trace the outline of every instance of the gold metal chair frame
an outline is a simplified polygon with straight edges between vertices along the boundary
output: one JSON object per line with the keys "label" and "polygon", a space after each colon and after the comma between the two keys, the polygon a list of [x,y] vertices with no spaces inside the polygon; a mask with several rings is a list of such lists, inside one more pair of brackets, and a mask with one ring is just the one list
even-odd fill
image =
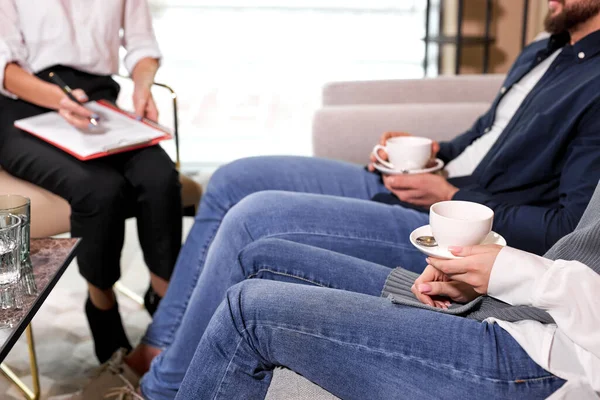
{"label": "gold metal chair frame", "polygon": [[28,400],[38,400],[40,397],[40,381],[36,355],[32,327],[30,322],[25,331],[28,344],[30,366],[32,379],[33,389],[29,388],[5,363],[0,364],[0,369],[5,376],[17,386],[17,387]]}
{"label": "gold metal chair frame", "polygon": [[[32,327],[31,322],[27,327],[25,331],[27,339],[30,366],[33,388],[29,388],[12,370],[9,366],[4,363],[0,363],[0,370],[22,393],[27,400],[39,400],[41,391],[39,372]],[[178,124],[177,96],[174,90],[169,86],[165,84],[155,82],[153,85],[164,88],[170,92],[173,104],[173,131],[175,143],[176,159],[175,163],[178,171],[180,168],[180,154]],[[143,298],[119,281],[113,286],[116,290],[140,305],[144,304]],[[129,78],[124,76],[119,76],[123,78]]]}

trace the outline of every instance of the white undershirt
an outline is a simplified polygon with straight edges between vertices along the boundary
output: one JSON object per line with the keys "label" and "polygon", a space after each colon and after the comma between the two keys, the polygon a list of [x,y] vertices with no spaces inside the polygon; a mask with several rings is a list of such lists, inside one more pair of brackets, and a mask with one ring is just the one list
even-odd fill
{"label": "white undershirt", "polygon": [[[494,123],[490,128],[486,129],[486,133],[472,143],[457,157],[448,163],[445,169],[448,173],[448,177],[458,177],[471,175],[488,152],[509,123],[527,96],[543,76],[562,49],[559,49],[546,59],[534,68],[519,81],[513,85],[500,101],[497,107]],[[503,87],[500,92],[503,93],[507,88]]]}
{"label": "white undershirt", "polygon": [[28,72],[36,73],[48,67],[59,64],[93,74],[110,75],[118,72],[120,46],[126,47],[127,53],[123,62],[130,73],[139,60],[146,58],[160,58],[160,54],[153,30],[147,0],[80,0],[76,1],[54,0],[0,0],[0,93],[11,97],[15,97],[4,89],[4,73],[7,63],[16,63]]}

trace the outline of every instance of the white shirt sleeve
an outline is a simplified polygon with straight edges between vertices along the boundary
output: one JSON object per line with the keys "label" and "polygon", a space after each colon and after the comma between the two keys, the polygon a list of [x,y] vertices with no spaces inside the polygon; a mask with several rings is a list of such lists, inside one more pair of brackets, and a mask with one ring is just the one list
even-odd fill
{"label": "white shirt sleeve", "polygon": [[600,275],[587,266],[577,261],[550,260],[528,253],[507,247],[500,252],[492,269],[488,290],[489,295],[513,305],[530,305],[547,311],[554,319],[558,328],[576,344],[596,357],[600,357],[600,310],[598,298],[600,291]]}
{"label": "white shirt sleeve", "polygon": [[584,382],[578,381],[570,381],[566,382],[566,383],[549,397],[545,400],[597,400],[600,398],[588,384]]}
{"label": "white shirt sleeve", "polygon": [[28,72],[32,72],[27,63],[27,49],[24,44],[22,36],[18,26],[18,14],[14,0],[2,0],[0,3],[0,94],[16,99],[16,96],[5,89],[4,82],[5,69],[9,63],[17,63]]}
{"label": "white shirt sleeve", "polygon": [[144,58],[154,58],[160,60],[161,54],[153,30],[151,17],[148,5],[146,0],[126,0],[124,13],[122,45],[127,51],[124,61],[125,66],[130,74],[131,74],[136,64]]}

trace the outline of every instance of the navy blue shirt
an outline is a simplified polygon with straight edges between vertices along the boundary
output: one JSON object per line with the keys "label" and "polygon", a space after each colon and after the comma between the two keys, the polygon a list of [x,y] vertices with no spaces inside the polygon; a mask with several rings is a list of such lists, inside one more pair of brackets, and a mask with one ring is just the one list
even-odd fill
{"label": "navy blue shirt", "polygon": [[514,84],[541,62],[562,46],[562,51],[523,102],[495,143],[471,176],[449,179],[450,183],[460,188],[453,199],[472,201],[487,205],[495,211],[494,230],[504,236],[511,246],[541,255],[563,236],[573,231],[582,215],[600,179],[600,31],[596,31],[573,45],[569,44],[569,34],[555,35],[548,39],[530,44],[520,55],[508,74],[505,82],[489,111],[478,119],[472,128],[452,141],[441,143],[439,157],[446,162],[455,158],[469,145],[488,131],[493,123],[498,103]]}

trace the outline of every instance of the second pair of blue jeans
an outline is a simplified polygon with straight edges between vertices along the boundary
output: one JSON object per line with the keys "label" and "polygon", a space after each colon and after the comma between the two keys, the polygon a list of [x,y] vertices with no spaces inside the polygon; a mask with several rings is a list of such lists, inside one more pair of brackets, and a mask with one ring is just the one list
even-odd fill
{"label": "second pair of blue jeans", "polygon": [[[257,277],[338,288],[338,283],[328,272],[329,265],[323,265],[314,271],[296,270],[283,264],[271,271],[250,271],[243,268],[240,257],[244,248],[261,239],[279,239],[317,247],[372,262],[390,269],[398,265],[419,272],[425,267],[424,256],[411,245],[408,238],[411,231],[429,222],[427,214],[397,206],[391,206],[369,201],[375,194],[387,191],[378,175],[370,173],[360,166],[335,161],[300,157],[261,157],[237,161],[218,170],[209,183],[194,224],[179,258],[169,289],[144,338],[143,343],[164,349],[163,353],[154,360],[150,371],[142,380],[143,393],[150,399],[174,398],[197,346],[212,316],[231,286],[248,278]],[[360,276],[354,284],[364,292],[365,276]],[[373,292],[381,291],[383,283],[379,281]]]}

